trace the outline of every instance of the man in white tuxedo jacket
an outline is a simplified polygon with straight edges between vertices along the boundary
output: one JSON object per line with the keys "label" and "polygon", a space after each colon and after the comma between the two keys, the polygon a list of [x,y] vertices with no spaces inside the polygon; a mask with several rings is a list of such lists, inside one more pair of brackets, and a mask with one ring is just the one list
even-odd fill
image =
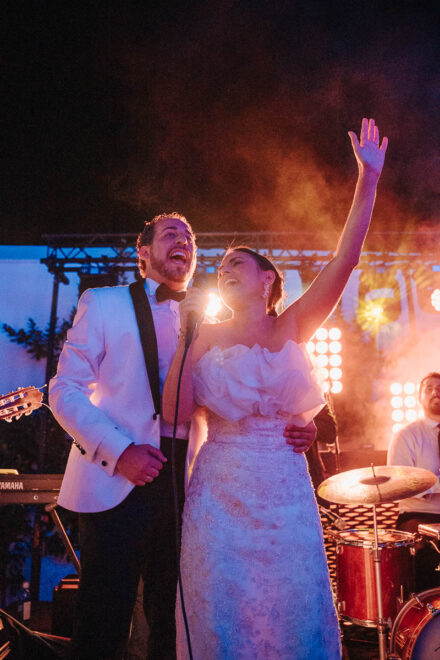
{"label": "man in white tuxedo jacket", "polygon": [[[144,606],[149,626],[148,659],[175,658],[175,634],[174,613],[177,578],[174,510],[171,478],[170,449],[172,429],[162,420],[150,386],[133,303],[127,285],[87,290],[80,299],[75,319],[60,357],[57,374],[50,383],[50,404],[56,418],[74,440],[58,500],[61,506],[80,513],[81,577],[72,650],[74,659],[123,658],[140,574],[144,581]],[[151,309],[157,343],[159,385],[161,390],[177,344],[180,325],[177,300],[156,298],[157,285],[166,285],[165,296],[184,291],[194,271],[196,256],[194,233],[184,217],[174,213],[161,215],[146,223],[138,239],[140,273],[145,277],[145,292]],[[176,461],[181,505],[183,501],[183,480],[188,429],[181,425],[177,431]]]}
{"label": "man in white tuxedo jacket", "polygon": [[[144,607],[149,629],[147,656],[149,660],[175,659],[175,604],[177,584],[175,513],[171,474],[170,450],[172,430],[160,417],[160,395],[177,344],[180,325],[178,302],[194,272],[196,257],[195,239],[191,227],[183,216],[172,213],[157,216],[145,226],[138,238],[139,269],[146,282],[141,287],[144,308],[151,309],[153,327],[147,332],[146,349],[144,353],[129,287],[121,286],[87,290],[80,299],[75,319],[60,357],[57,374],[50,382],[50,404],[56,419],[74,439],[58,501],[61,506],[79,512],[81,575],[72,645],[72,657],[81,660],[119,659],[124,657],[140,574],[144,582]],[[177,426],[176,465],[180,510],[183,505],[185,461],[189,428]],[[303,429],[289,424],[284,435],[295,451],[305,451],[315,439],[316,431],[312,423]],[[157,383],[153,383],[145,362],[156,353]]]}

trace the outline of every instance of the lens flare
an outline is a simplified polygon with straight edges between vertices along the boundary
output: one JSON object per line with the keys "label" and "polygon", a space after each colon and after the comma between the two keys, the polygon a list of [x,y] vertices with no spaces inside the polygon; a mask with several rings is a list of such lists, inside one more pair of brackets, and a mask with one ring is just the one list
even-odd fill
{"label": "lens flare", "polygon": [[223,306],[223,304],[218,294],[213,292],[208,293],[208,304],[206,308],[205,314],[209,317],[216,317],[219,313]]}

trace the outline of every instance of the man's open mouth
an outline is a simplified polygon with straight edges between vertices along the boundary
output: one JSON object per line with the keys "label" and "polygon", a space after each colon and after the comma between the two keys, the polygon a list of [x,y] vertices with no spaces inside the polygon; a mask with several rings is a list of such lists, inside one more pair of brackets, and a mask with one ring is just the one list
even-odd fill
{"label": "man's open mouth", "polygon": [[173,250],[169,253],[168,258],[175,262],[183,264],[187,264],[186,263],[188,259],[188,255],[184,250],[180,249],[177,249]]}

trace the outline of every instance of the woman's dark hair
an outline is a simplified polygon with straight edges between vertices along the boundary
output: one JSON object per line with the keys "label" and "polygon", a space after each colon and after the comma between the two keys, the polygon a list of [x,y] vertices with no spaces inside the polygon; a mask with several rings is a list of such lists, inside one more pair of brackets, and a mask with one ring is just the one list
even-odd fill
{"label": "woman's dark hair", "polygon": [[284,283],[284,276],[277,268],[270,259],[262,255],[246,246],[233,246],[228,249],[228,253],[237,251],[246,253],[254,258],[261,270],[266,271],[272,270],[275,274],[275,279],[271,287],[271,290],[266,302],[267,314],[271,316],[278,316],[277,308],[285,298]]}

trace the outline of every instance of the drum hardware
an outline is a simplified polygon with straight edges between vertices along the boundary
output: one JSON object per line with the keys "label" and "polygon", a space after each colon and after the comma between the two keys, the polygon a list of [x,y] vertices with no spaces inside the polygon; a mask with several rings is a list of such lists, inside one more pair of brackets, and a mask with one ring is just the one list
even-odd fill
{"label": "drum hardware", "polygon": [[429,524],[418,524],[418,533],[422,536],[426,536],[433,539],[440,540],[440,523],[433,523]]}
{"label": "drum hardware", "polygon": [[398,658],[402,660],[438,660],[440,656],[440,607],[440,589],[439,587],[416,594],[412,594],[410,599],[398,613],[391,632],[390,641],[390,653],[387,660],[394,660]]}
{"label": "drum hardware", "polygon": [[334,512],[327,509],[321,505],[318,505],[318,508],[321,514],[326,516],[327,518],[337,529],[342,530],[348,527],[347,521],[343,518],[339,516]]}
{"label": "drum hardware", "polygon": [[[440,523],[433,523],[429,524],[418,524],[418,532],[422,538],[426,536],[429,543],[434,549],[436,553],[440,555],[440,551],[437,545],[433,539],[440,541]],[[434,570],[437,572],[440,572],[440,561]]]}
{"label": "drum hardware", "polygon": [[377,619],[377,624],[380,660],[387,660],[387,628],[388,624],[384,617],[381,565],[381,555],[378,534],[376,505],[381,503],[397,501],[420,493],[432,487],[437,481],[436,475],[426,469],[403,466],[381,466],[375,467],[373,462],[370,467],[347,471],[333,476],[324,481],[318,488],[318,495],[325,500],[339,504],[359,504],[372,505],[374,533],[373,558],[376,593]]}

